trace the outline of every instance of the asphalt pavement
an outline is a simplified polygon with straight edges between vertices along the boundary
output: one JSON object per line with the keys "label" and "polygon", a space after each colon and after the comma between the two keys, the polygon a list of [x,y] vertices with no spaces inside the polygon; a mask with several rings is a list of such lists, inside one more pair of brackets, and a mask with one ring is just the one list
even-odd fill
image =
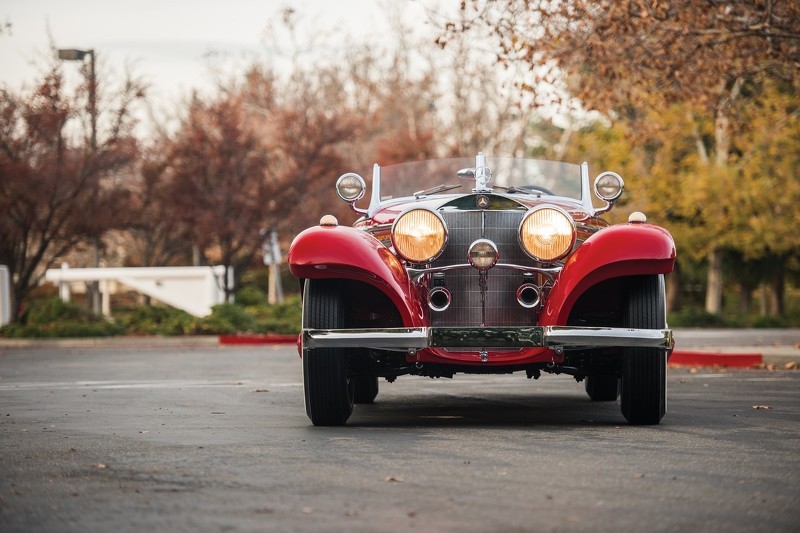
{"label": "asphalt pavement", "polygon": [[567,376],[458,376],[453,380],[407,377],[384,383],[375,405],[358,406],[345,428],[314,428],[304,413],[300,364],[294,346],[151,345],[68,347],[54,345],[0,349],[0,531],[413,531],[798,531],[800,505],[800,371],[675,368],[669,372],[668,413],[658,427],[626,426],[617,402],[592,403],[579,383]]}

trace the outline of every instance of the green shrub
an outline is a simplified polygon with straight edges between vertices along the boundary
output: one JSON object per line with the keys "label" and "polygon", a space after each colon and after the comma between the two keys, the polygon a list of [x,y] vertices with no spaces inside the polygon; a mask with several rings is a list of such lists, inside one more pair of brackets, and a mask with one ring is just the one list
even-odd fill
{"label": "green shrub", "polygon": [[47,299],[34,301],[28,309],[23,314],[21,318],[21,322],[29,325],[44,325],[62,321],[71,321],[86,322],[98,319],[93,314],[83,308],[72,302],[66,302],[58,298],[49,298]]}
{"label": "green shrub", "polygon": [[239,332],[250,332],[255,331],[257,325],[255,320],[252,315],[246,312],[243,307],[232,303],[224,303],[213,307],[211,315],[200,319],[197,323],[195,331],[201,334],[231,334]]}
{"label": "green shrub", "polygon": [[10,337],[93,337],[118,335],[124,333],[123,326],[106,320],[102,317],[93,314],[72,302],[65,302],[56,297],[33,302],[28,310],[24,312],[18,323],[8,325],[2,329],[2,335]]}
{"label": "green shrub", "polygon": [[264,292],[254,285],[247,285],[239,289],[235,294],[235,303],[245,307],[261,305],[267,303],[267,298]]}
{"label": "green shrub", "polygon": [[301,320],[302,313],[301,304],[299,295],[292,295],[286,298],[285,303],[281,304],[271,305],[267,304],[248,309],[256,318],[258,331],[264,333],[295,334],[299,332],[301,328],[302,318]]}
{"label": "green shrub", "polygon": [[704,310],[692,307],[687,307],[675,312],[668,313],[668,319],[669,327],[733,327],[732,321],[728,320],[721,316],[708,313]]}
{"label": "green shrub", "polygon": [[146,305],[135,309],[122,320],[128,334],[165,335],[182,335],[193,332],[196,319],[182,310],[170,307]]}
{"label": "green shrub", "polygon": [[779,317],[764,315],[760,315],[756,317],[751,321],[752,327],[757,328],[783,328],[788,327],[788,323],[786,319]]}

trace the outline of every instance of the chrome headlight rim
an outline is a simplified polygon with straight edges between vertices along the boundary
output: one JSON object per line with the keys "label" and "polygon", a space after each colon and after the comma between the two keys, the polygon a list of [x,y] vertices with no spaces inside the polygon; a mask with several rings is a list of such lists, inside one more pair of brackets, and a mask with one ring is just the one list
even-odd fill
{"label": "chrome headlight rim", "polygon": [[[397,216],[392,224],[390,236],[392,246],[396,254],[400,256],[402,259],[411,264],[428,264],[434,261],[440,257],[446,248],[449,238],[446,223],[440,213],[436,210],[418,207],[412,207],[407,209]],[[441,225],[443,238],[441,246],[436,253],[427,259],[421,260],[415,258],[407,257],[397,245],[395,236],[397,226],[401,219],[413,211],[422,211],[434,215]]]}
{"label": "chrome headlight rim", "polygon": [[[566,210],[556,205],[550,204],[543,204],[535,207],[529,210],[523,217],[518,228],[517,235],[518,243],[526,255],[535,261],[545,264],[555,263],[570,254],[574,249],[577,238],[577,230],[575,221]],[[548,258],[539,257],[529,251],[524,244],[523,233],[523,229],[527,220],[534,214],[543,210],[552,210],[557,212],[563,216],[568,223],[571,229],[571,236],[569,244],[561,254]]]}
{"label": "chrome headlight rim", "polygon": [[[358,174],[349,171],[338,178],[335,186],[336,192],[340,199],[350,204],[354,204],[364,197],[366,190],[366,184],[363,178]],[[353,196],[344,195],[342,191],[345,180],[350,180],[354,178],[357,182],[359,187],[359,192]]]}
{"label": "chrome headlight rim", "polygon": [[[613,203],[620,198],[624,191],[624,181],[620,175],[611,171],[605,171],[597,176],[594,181],[593,187],[595,195],[602,200],[609,203]],[[601,193],[601,181],[611,177],[615,182],[616,191],[614,194],[608,195]]]}
{"label": "chrome headlight rim", "polygon": [[[489,239],[481,238],[474,241],[468,248],[467,258],[470,265],[477,270],[482,271],[488,271],[496,265],[499,259],[499,253],[497,245]],[[482,245],[487,245],[493,254],[490,264],[486,265],[481,265],[477,264],[473,254],[477,246],[481,246]]]}

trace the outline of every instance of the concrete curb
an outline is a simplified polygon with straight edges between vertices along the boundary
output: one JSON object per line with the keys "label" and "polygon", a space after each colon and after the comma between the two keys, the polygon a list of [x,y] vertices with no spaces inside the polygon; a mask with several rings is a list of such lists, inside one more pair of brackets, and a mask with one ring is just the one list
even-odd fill
{"label": "concrete curb", "polygon": [[264,335],[235,335],[219,336],[219,345],[251,345],[274,344],[296,344],[298,340],[298,335],[287,335],[268,334]]}
{"label": "concrete curb", "polygon": [[710,348],[706,347],[694,349],[674,349],[669,361],[670,366],[721,366],[733,368],[747,368],[761,366],[790,367],[800,367],[800,349],[791,347],[770,347],[755,346],[751,347],[726,347]]}
{"label": "concrete curb", "polygon": [[178,336],[174,337],[154,336],[146,336],[138,337],[122,336],[120,337],[103,337],[36,339],[24,338],[0,338],[0,350],[19,348],[43,349],[70,348],[148,348],[171,347],[208,347],[220,345],[218,336]]}
{"label": "concrete curb", "polygon": [[116,348],[203,347],[249,345],[297,344],[297,335],[270,335],[176,336],[151,336],[133,337],[129,336],[109,337],[34,339],[26,338],[0,338],[0,350],[18,348],[50,349],[61,348],[105,348],[112,349]]}

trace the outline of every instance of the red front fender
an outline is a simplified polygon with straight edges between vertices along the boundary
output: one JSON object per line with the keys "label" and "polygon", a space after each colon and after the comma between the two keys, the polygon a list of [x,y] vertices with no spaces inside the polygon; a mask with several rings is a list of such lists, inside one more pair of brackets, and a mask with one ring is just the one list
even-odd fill
{"label": "red front fender", "polygon": [[379,289],[391,299],[399,311],[405,326],[412,327],[424,326],[423,319],[423,308],[405,269],[396,257],[379,241],[364,231],[345,226],[316,226],[301,232],[294,240],[290,248],[288,260],[292,274],[301,279],[337,278],[358,280],[369,284]]}
{"label": "red front fender", "polygon": [[676,253],[674,242],[668,231],[660,227],[647,224],[622,224],[603,229],[587,239],[566,263],[551,292],[540,318],[541,325],[564,325],[574,304],[585,291],[598,283],[611,278],[637,275],[666,274],[673,270]]}

